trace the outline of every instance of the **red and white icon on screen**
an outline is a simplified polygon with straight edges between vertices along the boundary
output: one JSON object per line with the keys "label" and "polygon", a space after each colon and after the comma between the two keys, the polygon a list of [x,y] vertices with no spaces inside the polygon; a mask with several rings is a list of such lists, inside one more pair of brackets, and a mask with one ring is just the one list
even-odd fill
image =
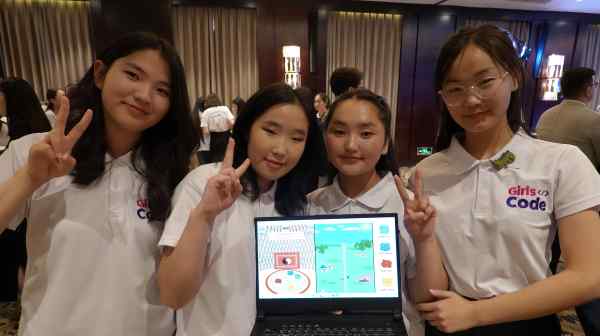
{"label": "red and white icon on screen", "polygon": [[384,259],[383,261],[382,259],[381,266],[383,268],[391,268],[392,266],[392,261],[390,260]]}
{"label": "red and white icon on screen", "polygon": [[287,252],[283,253],[274,253],[275,263],[275,269],[296,269],[300,268],[299,261],[299,252]]}

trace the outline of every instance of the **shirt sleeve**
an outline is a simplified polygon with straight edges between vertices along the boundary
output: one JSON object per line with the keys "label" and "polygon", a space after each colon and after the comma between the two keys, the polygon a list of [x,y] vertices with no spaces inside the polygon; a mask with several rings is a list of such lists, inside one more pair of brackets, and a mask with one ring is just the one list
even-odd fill
{"label": "shirt sleeve", "polygon": [[204,113],[200,112],[199,114],[200,120],[200,126],[203,127],[207,127],[208,125],[207,126],[206,114],[207,116],[206,110]]}
{"label": "shirt sleeve", "polygon": [[592,164],[587,158],[577,147],[567,145],[567,149],[562,153],[558,161],[557,173],[555,178],[554,199],[554,211],[556,219],[571,215],[585,210],[592,209],[598,210],[600,203],[600,176]]}
{"label": "shirt sleeve", "polygon": [[190,172],[178,186],[174,194],[172,202],[172,210],[166,222],[159,244],[160,247],[168,246],[175,247],[182,235],[187,225],[190,212],[194,209],[201,199],[206,183],[210,177],[216,173],[215,164],[209,164],[201,166]]}
{"label": "shirt sleeve", "polygon": [[[31,136],[27,136],[15,141],[11,142],[7,149],[0,157],[0,184],[5,182],[13,176],[14,176],[18,169],[22,167],[26,163],[26,159],[28,155],[31,144]],[[14,217],[9,220],[7,228],[15,230],[26,216],[28,211],[30,201],[29,200],[19,207]]]}
{"label": "shirt sleeve", "polygon": [[51,110],[47,110],[45,113],[46,116],[51,126],[54,127],[56,121],[56,117],[54,112]]}
{"label": "shirt sleeve", "polygon": [[227,106],[225,106],[227,118],[232,124],[235,120],[235,117],[231,111]]}

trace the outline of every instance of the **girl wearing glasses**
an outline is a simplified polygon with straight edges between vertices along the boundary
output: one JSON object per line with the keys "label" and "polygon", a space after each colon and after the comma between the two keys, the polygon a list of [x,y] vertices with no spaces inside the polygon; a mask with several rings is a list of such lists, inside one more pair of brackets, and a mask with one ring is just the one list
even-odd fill
{"label": "girl wearing glasses", "polygon": [[[600,252],[597,240],[600,235],[600,220],[596,211],[600,202],[600,177],[585,156],[574,146],[550,143],[534,139],[525,133],[521,111],[521,90],[524,80],[524,70],[508,35],[496,27],[487,25],[462,30],[448,40],[441,52],[436,69],[436,85],[444,102],[437,142],[437,153],[421,162],[417,168],[422,175],[426,193],[436,212],[436,228],[451,291],[431,291],[437,301],[418,305],[419,311],[430,324],[427,329],[428,335],[442,335],[459,331],[458,335],[560,335],[560,326],[555,313],[600,296],[600,269],[597,264]],[[550,248],[557,232],[566,262],[566,269],[553,277],[549,269]]]}

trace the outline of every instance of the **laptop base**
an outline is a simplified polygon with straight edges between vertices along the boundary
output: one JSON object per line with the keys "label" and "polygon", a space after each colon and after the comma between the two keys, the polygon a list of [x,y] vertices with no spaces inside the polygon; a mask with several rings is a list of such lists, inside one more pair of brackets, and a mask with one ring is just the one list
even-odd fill
{"label": "laptop base", "polygon": [[311,315],[279,316],[265,318],[256,322],[252,334],[254,336],[328,336],[405,336],[407,335],[403,321],[394,320],[391,316],[387,316],[364,314],[359,315],[347,315],[343,316],[329,315]]}

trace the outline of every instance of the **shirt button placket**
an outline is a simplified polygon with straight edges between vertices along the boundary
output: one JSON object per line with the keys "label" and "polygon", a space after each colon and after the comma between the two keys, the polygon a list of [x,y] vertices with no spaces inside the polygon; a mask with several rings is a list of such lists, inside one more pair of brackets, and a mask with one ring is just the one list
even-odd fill
{"label": "shirt button placket", "polygon": [[120,176],[119,171],[122,168],[114,165],[110,169],[109,186],[110,184],[109,193],[110,224],[114,234],[121,236],[122,232],[123,220],[123,202],[125,201],[122,196],[123,196],[123,186],[120,180]]}
{"label": "shirt button placket", "polygon": [[479,168],[479,175],[477,189],[478,193],[477,200],[478,204],[476,212],[481,216],[486,217],[490,215],[490,192],[494,187],[491,182],[491,172],[489,171],[490,167],[485,164],[480,164]]}
{"label": "shirt button placket", "polygon": [[474,190],[474,194],[473,215],[475,222],[473,223],[474,227],[470,229],[474,229],[479,226],[476,222],[482,220],[490,214],[486,214],[487,204],[487,200],[485,199],[487,194],[487,189],[491,187],[486,184],[486,176],[485,169],[480,161],[475,169]]}

